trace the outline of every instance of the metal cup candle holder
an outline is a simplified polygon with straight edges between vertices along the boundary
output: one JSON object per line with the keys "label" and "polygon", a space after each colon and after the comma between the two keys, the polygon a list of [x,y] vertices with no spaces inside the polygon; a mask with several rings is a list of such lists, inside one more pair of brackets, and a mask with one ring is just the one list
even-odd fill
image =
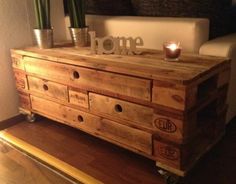
{"label": "metal cup candle holder", "polygon": [[180,44],[179,42],[165,42],[163,45],[163,49],[165,57],[164,59],[168,61],[178,61],[181,53],[181,49]]}

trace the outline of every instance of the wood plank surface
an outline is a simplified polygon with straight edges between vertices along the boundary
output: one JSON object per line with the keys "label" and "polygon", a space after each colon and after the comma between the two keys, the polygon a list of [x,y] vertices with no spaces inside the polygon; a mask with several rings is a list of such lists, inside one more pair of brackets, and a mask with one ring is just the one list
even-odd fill
{"label": "wood plank surface", "polygon": [[88,96],[87,92],[82,92],[70,89],[69,90],[69,103],[83,107],[88,109],[89,107],[89,103]]}
{"label": "wood plank surface", "polygon": [[213,72],[218,69],[222,69],[229,66],[230,60],[226,58],[194,55],[186,54],[187,55],[182,55],[179,62],[167,62],[163,60],[164,57],[162,52],[160,51],[144,49],[142,55],[127,56],[115,55],[95,55],[91,54],[89,48],[82,48],[78,51],[77,49],[70,47],[62,47],[50,49],[41,50],[33,47],[20,50],[12,50],[12,54],[18,54],[27,55],[32,57],[36,57],[61,63],[66,63],[78,66],[81,66],[94,69],[119,73],[159,80],[170,81],[180,83],[187,83],[193,80],[196,80],[206,74]]}
{"label": "wood plank surface", "polygon": [[130,120],[131,121],[138,126],[138,125],[150,128],[153,128],[152,121],[153,113],[153,109],[151,108],[132,103],[117,99],[109,97],[103,95],[99,95],[94,93],[89,93],[89,100],[90,108],[91,112],[99,112],[110,116],[111,118],[116,117],[122,119]]}
{"label": "wood plank surface", "polygon": [[59,84],[57,83],[42,79],[30,76],[28,76],[28,81],[29,89],[30,91],[40,93],[47,96],[64,101],[68,102],[68,87],[64,85]]}
{"label": "wood plank surface", "polygon": [[125,147],[129,147],[133,150],[137,152],[142,152],[147,154],[151,156],[152,152],[152,135],[149,133],[120,124],[113,121],[109,120],[81,111],[74,109],[40,98],[31,95],[32,108],[34,111],[44,115],[60,122],[82,130],[96,136],[104,137],[106,140],[111,141]]}
{"label": "wood plank surface", "polygon": [[140,99],[150,101],[151,97],[150,98],[151,88],[151,81],[144,79],[136,78],[128,76],[94,70],[74,66],[70,65],[59,64],[43,60],[28,57],[24,57],[26,73],[27,71],[31,75],[35,75],[39,77],[57,82],[74,87],[91,90],[101,90],[111,92],[118,94],[129,96]]}
{"label": "wood plank surface", "polygon": [[28,90],[28,84],[26,76],[26,74],[21,71],[23,70],[20,70],[14,69],[14,74],[16,86],[17,90]]}

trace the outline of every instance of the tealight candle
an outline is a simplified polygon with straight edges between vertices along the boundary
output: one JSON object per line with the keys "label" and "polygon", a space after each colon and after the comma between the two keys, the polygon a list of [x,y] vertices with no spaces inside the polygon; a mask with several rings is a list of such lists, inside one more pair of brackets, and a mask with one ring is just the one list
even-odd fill
{"label": "tealight candle", "polygon": [[176,61],[178,60],[181,53],[181,48],[179,43],[173,42],[167,42],[163,44],[163,48],[165,56],[165,60],[170,61]]}

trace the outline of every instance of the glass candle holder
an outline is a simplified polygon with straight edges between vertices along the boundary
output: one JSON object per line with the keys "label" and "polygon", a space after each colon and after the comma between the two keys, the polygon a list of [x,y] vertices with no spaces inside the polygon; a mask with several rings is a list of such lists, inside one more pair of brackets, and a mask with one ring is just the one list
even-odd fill
{"label": "glass candle holder", "polygon": [[164,59],[168,61],[178,61],[181,53],[181,49],[180,44],[179,42],[165,42],[163,45],[163,49],[165,57]]}

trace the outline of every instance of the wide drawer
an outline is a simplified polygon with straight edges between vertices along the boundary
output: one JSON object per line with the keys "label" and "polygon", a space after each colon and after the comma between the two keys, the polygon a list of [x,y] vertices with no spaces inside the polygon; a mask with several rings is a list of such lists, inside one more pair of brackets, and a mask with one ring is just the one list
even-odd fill
{"label": "wide drawer", "polygon": [[91,111],[102,113],[106,115],[108,115],[112,118],[114,117],[122,119],[129,120],[133,122],[136,122],[136,124],[144,127],[153,128],[152,122],[153,114],[153,109],[148,107],[128,102],[114,98],[109,97],[93,93],[89,93],[89,99],[90,107]]}
{"label": "wide drawer", "polygon": [[146,132],[119,124],[113,121],[107,120],[91,114],[81,111],[53,102],[35,96],[31,96],[32,109],[38,113],[68,125],[78,128],[96,136],[104,138],[107,140],[130,149],[151,155],[152,153],[152,135]]}
{"label": "wide drawer", "polygon": [[66,86],[42,79],[34,77],[28,76],[29,90],[33,92],[35,92],[46,95],[47,96],[51,97],[65,101],[68,101],[68,93],[67,86]]}
{"label": "wide drawer", "polygon": [[24,57],[25,69],[28,73],[36,75],[46,79],[51,80],[58,82],[78,88],[85,88],[92,91],[102,91],[111,92],[117,94],[128,96],[148,101],[150,101],[151,91],[151,81],[149,80],[132,77],[123,75],[89,69],[84,68],[71,65],[52,62],[28,57]]}

